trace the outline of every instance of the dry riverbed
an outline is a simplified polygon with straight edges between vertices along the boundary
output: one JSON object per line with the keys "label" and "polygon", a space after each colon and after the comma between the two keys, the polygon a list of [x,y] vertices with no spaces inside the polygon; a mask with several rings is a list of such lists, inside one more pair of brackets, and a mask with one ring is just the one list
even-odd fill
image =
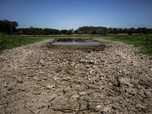
{"label": "dry riverbed", "polygon": [[37,43],[4,51],[0,56],[0,114],[14,114],[12,113],[21,114],[60,114],[67,113],[74,114],[78,113],[81,114],[102,114],[100,113],[107,114],[123,113],[128,114],[145,114],[152,114],[152,62],[151,58],[141,54],[136,54],[136,49],[132,46],[117,42],[112,42],[99,39],[94,39],[101,42],[101,46],[88,47],[52,46],[51,43],[54,39],[50,39],[39,43]]}

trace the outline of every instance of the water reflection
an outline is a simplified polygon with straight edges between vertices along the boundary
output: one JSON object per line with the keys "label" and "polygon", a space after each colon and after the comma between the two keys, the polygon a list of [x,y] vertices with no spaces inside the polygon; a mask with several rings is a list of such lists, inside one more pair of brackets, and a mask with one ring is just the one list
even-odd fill
{"label": "water reflection", "polygon": [[62,38],[58,39],[55,43],[54,41],[53,45],[98,45],[101,43],[93,41],[87,39],[77,38],[78,39],[74,38],[76,39],[68,38]]}

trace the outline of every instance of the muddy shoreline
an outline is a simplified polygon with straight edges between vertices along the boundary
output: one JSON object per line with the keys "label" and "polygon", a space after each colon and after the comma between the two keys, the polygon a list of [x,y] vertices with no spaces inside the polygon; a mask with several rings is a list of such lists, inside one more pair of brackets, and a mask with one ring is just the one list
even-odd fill
{"label": "muddy shoreline", "polygon": [[148,114],[152,113],[152,62],[151,58],[145,55],[140,54],[136,53],[137,49],[130,45],[128,45],[118,42],[113,42],[107,41],[97,38],[93,39],[102,43],[100,46],[86,47],[75,47],[71,48],[70,46],[54,46],[49,44],[55,40],[51,39],[42,42],[33,44],[4,51],[0,56],[0,114],[6,114],[10,113],[21,114],[61,114],[65,113],[76,114],[89,114],[101,114],[118,113],[141,114],[145,113]]}

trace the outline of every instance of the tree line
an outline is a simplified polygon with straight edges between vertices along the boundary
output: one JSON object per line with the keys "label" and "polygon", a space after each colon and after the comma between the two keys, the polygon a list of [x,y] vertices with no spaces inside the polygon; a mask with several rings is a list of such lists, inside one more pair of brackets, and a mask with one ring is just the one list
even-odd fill
{"label": "tree line", "polygon": [[112,28],[102,27],[86,26],[80,27],[74,31],[73,29],[65,30],[67,29],[60,30],[56,29],[44,28],[36,28],[32,26],[28,28],[16,28],[18,25],[19,24],[15,21],[9,21],[5,19],[4,20],[0,20],[0,33],[14,34],[17,35],[41,35],[58,34],[103,34],[101,35],[111,34],[126,33],[130,35],[135,34],[133,33],[140,34],[148,34],[152,33],[152,29],[144,28],[145,27],[141,28]]}
{"label": "tree line", "polygon": [[130,35],[134,34],[132,33],[143,34],[148,34],[152,33],[152,29],[144,28],[145,27],[141,28],[136,28],[138,29],[134,28],[113,28],[109,27],[111,28],[103,27],[97,27],[89,26],[85,26],[83,27],[79,27],[75,32],[75,33],[82,34],[105,34],[103,35],[110,34],[115,34],[122,33],[126,33]]}
{"label": "tree line", "polygon": [[53,29],[47,28],[42,29],[44,28],[35,28],[31,26],[30,28],[18,28],[16,33],[14,34],[21,35],[42,35],[57,34],[73,34],[73,29],[67,30],[66,29],[62,30]]}

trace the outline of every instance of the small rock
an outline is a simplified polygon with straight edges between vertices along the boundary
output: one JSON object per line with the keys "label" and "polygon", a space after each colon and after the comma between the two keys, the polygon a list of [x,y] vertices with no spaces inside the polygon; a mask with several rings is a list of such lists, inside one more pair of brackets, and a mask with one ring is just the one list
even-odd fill
{"label": "small rock", "polygon": [[105,62],[105,60],[101,60],[101,62]]}
{"label": "small rock", "polygon": [[63,88],[63,93],[66,94],[66,92]]}
{"label": "small rock", "polygon": [[44,80],[47,80],[47,77],[44,77]]}
{"label": "small rock", "polygon": [[81,92],[78,94],[82,95],[86,95],[88,93],[86,92]]}
{"label": "small rock", "polygon": [[79,98],[79,95],[73,95],[74,96],[70,97],[76,99]]}
{"label": "small rock", "polygon": [[8,91],[10,91],[15,90],[13,88],[9,88]]}
{"label": "small rock", "polygon": [[4,87],[7,87],[7,82],[5,82],[4,85]]}
{"label": "small rock", "polygon": [[23,82],[20,78],[19,80],[18,78],[17,83],[23,83]]}
{"label": "small rock", "polygon": [[92,61],[90,61],[89,64],[94,64],[94,62]]}
{"label": "small rock", "polygon": [[151,71],[152,71],[152,68],[148,69]]}
{"label": "small rock", "polygon": [[48,89],[55,88],[55,85],[50,85],[52,86],[48,85],[46,88]]}
{"label": "small rock", "polygon": [[91,53],[91,50],[86,51],[89,53]]}
{"label": "small rock", "polygon": [[89,68],[91,66],[87,65],[86,64],[86,68]]}
{"label": "small rock", "polygon": [[19,91],[26,91],[26,89],[22,88],[20,89],[17,90]]}
{"label": "small rock", "polygon": [[101,105],[97,105],[96,107],[97,109],[101,109],[103,107]]}

